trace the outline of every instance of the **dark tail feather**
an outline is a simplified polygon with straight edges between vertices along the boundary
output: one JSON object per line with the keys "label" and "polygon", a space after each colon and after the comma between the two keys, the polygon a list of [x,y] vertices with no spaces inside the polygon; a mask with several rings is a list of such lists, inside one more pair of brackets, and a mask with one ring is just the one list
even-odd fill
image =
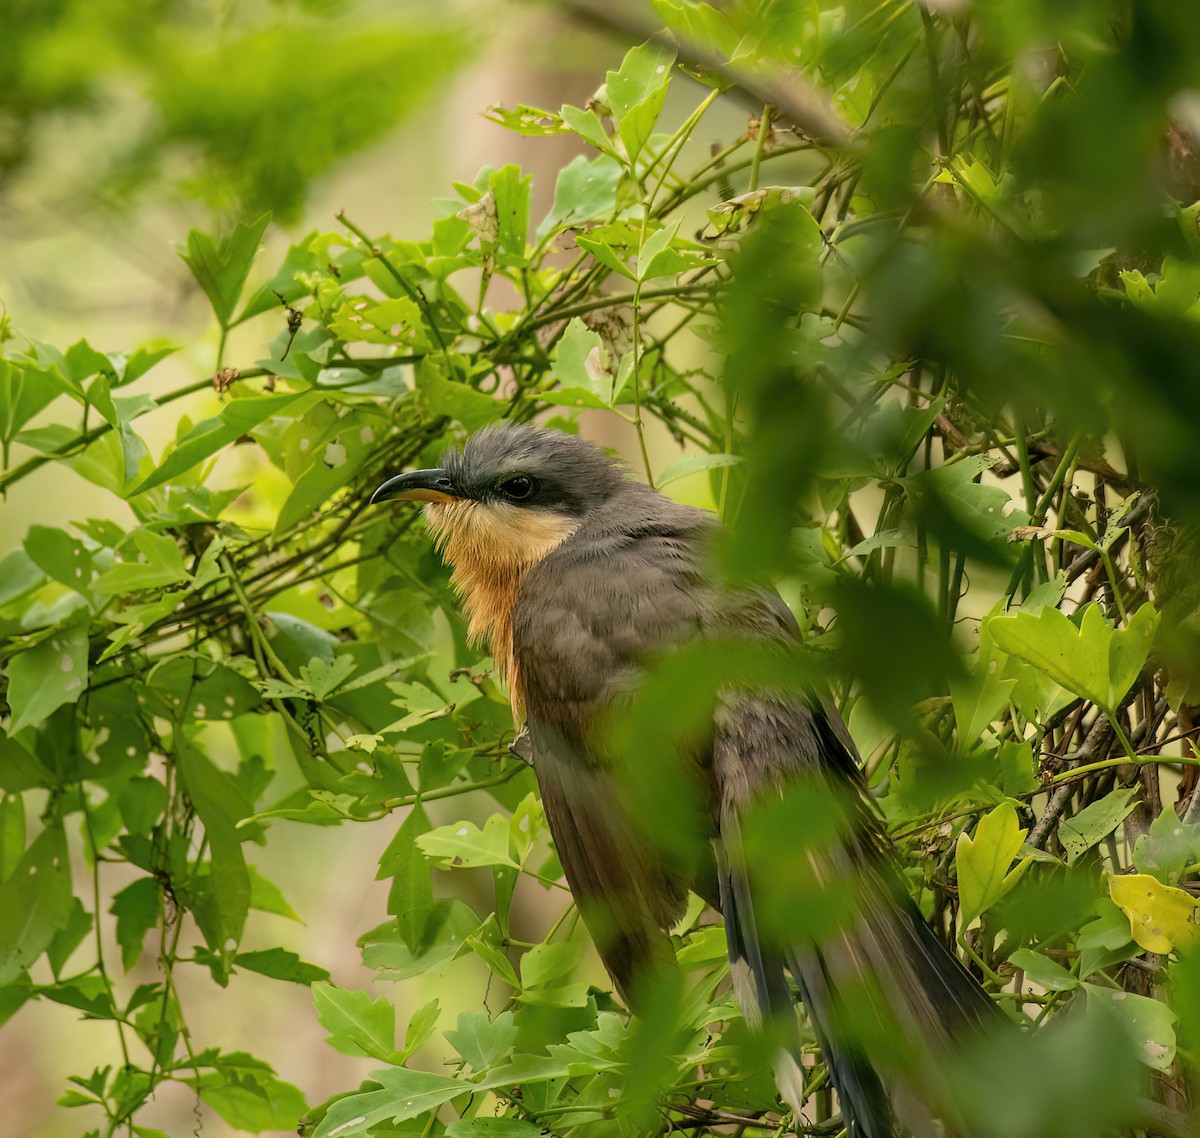
{"label": "dark tail feather", "polygon": [[[783,968],[791,972],[821,1048],[851,1138],[894,1138],[898,1135],[938,1133],[927,1098],[930,1083],[939,1077],[941,1060],[960,1042],[1004,1020],[979,984],[925,922],[894,873],[876,850],[837,845],[825,852],[811,851],[818,865],[829,858],[819,879],[847,881],[847,857],[853,865],[859,911],[837,934],[779,952],[761,941],[751,886],[746,871],[740,826],[730,812],[723,821],[722,836],[726,849],[718,854],[721,897],[735,987],[749,1023],[794,1016]],[[883,1031],[912,1047],[915,1078],[912,1083],[890,1064],[882,1070],[869,1053],[869,1037]],[[850,1024],[862,1024],[864,1009],[869,1018],[866,1039]],[[847,993],[861,1002],[848,1008]]]}
{"label": "dark tail feather", "polygon": [[803,961],[794,953],[789,965],[800,991],[800,995],[814,1028],[830,1077],[839,1099],[847,1132],[850,1138],[893,1138],[898,1133],[889,1095],[878,1073],[862,1050],[852,1044],[835,1043],[839,1033],[832,1020],[836,999],[821,956],[814,953]]}
{"label": "dark tail feather", "polygon": [[[759,1029],[768,1020],[785,1026],[786,1037],[793,1039],[775,1063],[776,1081],[782,1096],[799,1116],[804,1100],[804,1079],[798,1040],[795,1036],[795,1011],[786,979],[784,958],[762,947],[750,885],[745,873],[732,867],[724,849],[718,849],[719,888],[735,991],[750,1026]],[[833,1042],[839,1037],[831,1022],[833,995],[820,953],[808,953],[803,963],[798,953],[791,953],[787,965],[799,987],[838,1097],[850,1138],[894,1138],[897,1133],[887,1092],[880,1078],[861,1049]],[[737,849],[740,861],[741,830],[729,819],[723,829],[724,847]]]}

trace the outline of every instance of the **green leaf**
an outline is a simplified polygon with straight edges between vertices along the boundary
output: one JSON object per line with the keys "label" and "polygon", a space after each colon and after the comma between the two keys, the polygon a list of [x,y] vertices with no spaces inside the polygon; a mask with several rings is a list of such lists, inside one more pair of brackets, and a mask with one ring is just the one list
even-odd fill
{"label": "green leaf", "polygon": [[968,676],[957,676],[950,679],[949,686],[955,718],[958,740],[961,748],[968,749],[976,745],[1006,705],[1018,680],[1001,676],[993,661],[981,660],[979,665]]}
{"label": "green leaf", "polygon": [[612,110],[627,156],[631,161],[636,158],[651,135],[662,109],[675,56],[651,40],[630,50],[617,71],[607,72],[605,88],[607,101]]}
{"label": "green leaf", "polygon": [[14,549],[0,559],[0,608],[19,598],[41,583],[44,578],[43,572],[24,549]]}
{"label": "green leaf", "polygon": [[510,854],[508,820],[504,815],[495,814],[487,819],[482,830],[471,821],[463,821],[418,835],[416,842],[428,857],[445,866],[473,867],[496,865],[518,866]]}
{"label": "green leaf", "polygon": [[369,1133],[376,1125],[386,1122],[401,1122],[435,1110],[459,1095],[470,1093],[475,1089],[471,1083],[454,1077],[398,1067],[371,1072],[372,1081],[380,1085],[377,1089],[347,1096],[333,1102],[312,1138],[350,1138],[354,1135]]}
{"label": "green leaf", "polygon": [[553,373],[562,391],[555,393],[556,402],[565,403],[569,400],[583,400],[583,405],[609,409],[612,405],[614,377],[605,365],[602,340],[599,334],[588,329],[579,318],[571,318],[554,351]]}
{"label": "green leaf", "polygon": [[31,560],[50,577],[76,592],[91,600],[91,588],[97,572],[92,553],[81,541],[73,538],[63,529],[34,524],[29,528],[24,544],[25,551]]}
{"label": "green leaf", "polygon": [[570,105],[563,105],[560,112],[564,124],[573,132],[604,153],[617,158],[617,152],[604,128],[601,120],[594,109],[583,109]]}
{"label": "green leaf", "polygon": [[20,861],[25,849],[26,836],[25,799],[20,794],[5,794],[0,800],[0,886],[8,878]]}
{"label": "green leaf", "polygon": [[388,911],[396,916],[398,931],[409,948],[415,952],[422,948],[433,899],[429,865],[416,840],[430,829],[424,810],[416,805],[405,819],[380,859],[378,878],[393,878],[388,900]]}
{"label": "green leaf", "polygon": [[23,365],[7,359],[0,359],[0,442],[9,443],[30,420],[61,394],[69,391],[70,387],[57,368],[41,368],[31,364]]}
{"label": "green leaf", "polygon": [[464,1011],[459,1014],[456,1029],[444,1032],[444,1036],[455,1050],[474,1072],[479,1073],[490,1068],[510,1055],[519,1034],[512,1011],[503,1012],[491,1020],[482,1012]]}
{"label": "green leaf", "polygon": [[594,233],[589,235],[579,234],[576,239],[577,245],[590,253],[602,264],[630,280],[636,280],[635,274],[626,263],[624,246],[616,246],[602,236],[598,237]]}
{"label": "green leaf", "polygon": [[477,390],[465,383],[452,381],[445,378],[433,361],[423,360],[415,369],[417,395],[426,413],[432,416],[444,415],[459,422],[471,432],[503,416],[505,404]]}
{"label": "green leaf", "polygon": [[1101,1003],[1120,1020],[1133,1039],[1138,1059],[1152,1069],[1166,1071],[1172,1066],[1176,1053],[1175,1014],[1161,1001],[1144,996],[1087,983],[1086,988],[1089,1002]]}
{"label": "green leaf", "polygon": [[490,106],[483,117],[519,135],[530,137],[545,137],[567,133],[562,124],[561,116],[547,110],[519,103],[516,107],[510,109],[499,106]]}
{"label": "green leaf", "polygon": [[1109,834],[1138,805],[1137,788],[1120,788],[1091,803],[1073,816],[1063,818],[1058,825],[1057,834],[1064,848],[1068,865],[1073,865],[1084,853]]}
{"label": "green leaf", "polygon": [[364,964],[369,968],[378,969],[390,979],[403,979],[437,969],[456,957],[461,951],[467,939],[479,927],[479,918],[465,903],[456,899],[433,901],[421,931],[420,943],[415,949],[406,941],[398,921],[389,921],[369,932],[359,939]]}
{"label": "green leaf", "polygon": [[1167,804],[1145,833],[1138,837],[1133,850],[1133,861],[1139,872],[1151,874],[1167,885],[1177,885],[1182,877],[1185,867],[1195,861],[1200,853],[1200,826],[1182,821],[1172,804]]}
{"label": "green leaf", "polygon": [[211,878],[203,902],[196,905],[195,916],[214,951],[238,944],[240,940],[251,898],[250,878],[240,844],[242,836],[235,823],[253,812],[228,774],[218,769],[196,746],[186,743],[177,749],[176,762],[182,785],[204,827],[210,850]]}
{"label": "green leaf", "polygon": [[249,225],[240,223],[229,233],[216,242],[208,235],[194,229],[189,231],[186,246],[177,246],[177,250],[206,294],[218,321],[223,327],[229,325],[257,249],[272,216],[268,212]]}
{"label": "green leaf", "polygon": [[326,262],[333,263],[327,258],[318,258],[315,249],[320,247],[323,235],[314,230],[310,232],[300,241],[290,245],[282,263],[273,278],[251,295],[237,319],[237,323],[241,323],[255,316],[273,310],[281,310],[279,296],[292,303],[301,299],[307,292],[305,285],[297,281],[298,274],[320,271]]}
{"label": "green leaf", "polygon": [[34,997],[34,988],[27,976],[22,976],[16,982],[0,987],[0,1026],[4,1025],[29,1000]]}
{"label": "green leaf", "polygon": [[494,196],[498,229],[498,244],[501,251],[523,260],[525,255],[526,239],[529,223],[531,175],[523,176],[519,166],[509,164],[491,174],[488,184]]}
{"label": "green leaf", "polygon": [[316,982],[329,980],[328,970],[304,961],[297,954],[279,947],[255,951],[238,953],[233,960],[236,966],[276,979],[307,985],[311,985]]}
{"label": "green leaf", "polygon": [[520,975],[523,988],[541,988],[553,985],[572,974],[581,956],[580,946],[571,940],[551,943],[541,943],[526,951],[520,959]]}
{"label": "green leaf", "polygon": [[27,727],[41,724],[57,707],[76,702],[86,689],[88,681],[88,622],[86,618],[75,620],[35,646],[15,654],[6,665],[8,684],[7,698],[13,717],[7,728],[9,735],[15,735]]}
{"label": "green leaf", "polygon": [[1003,489],[982,480],[995,461],[987,455],[976,455],[907,476],[899,480],[904,487],[918,519],[946,545],[985,562],[1007,564],[1011,559],[1011,548],[1006,542],[1013,526],[1026,520],[1025,513],[1010,508],[1010,497]]}
{"label": "green leaf", "polygon": [[0,890],[0,988],[13,984],[50,945],[58,931],[69,923],[74,907],[69,855],[61,823],[52,823],[43,830],[25,852]]}
{"label": "green leaf", "polygon": [[541,1127],[531,1122],[516,1118],[476,1116],[472,1118],[460,1118],[450,1123],[444,1131],[448,1138],[538,1138],[542,1133]]}
{"label": "green leaf", "polygon": [[428,1041],[436,1027],[440,1014],[440,1004],[436,997],[412,1014],[406,1029],[403,1049],[401,1058],[404,1063]]}
{"label": "green leaf", "polygon": [[655,485],[659,489],[675,481],[702,471],[725,468],[740,464],[743,458],[739,455],[719,454],[700,454],[698,455],[687,455],[671,463],[655,480]]}
{"label": "green leaf", "polygon": [[395,1048],[395,1009],[385,997],[372,998],[365,992],[341,988],[326,982],[312,983],[311,990],[319,1021],[330,1034],[325,1041],[340,1053],[357,1057],[367,1057],[394,1063],[397,1059]]}
{"label": "green leaf", "polygon": [[1005,801],[980,819],[973,836],[960,833],[956,849],[956,865],[959,890],[961,928],[964,932],[975,918],[985,913],[1015,885],[1029,865],[1031,859],[1023,858],[1014,870],[1008,870],[1023,844],[1026,831],[1019,828],[1015,808]]}
{"label": "green leaf", "polygon": [[1024,971],[1027,980],[1050,991],[1067,991],[1080,987],[1080,980],[1061,965],[1039,952],[1027,949],[1018,949],[1009,958],[1009,964]]}
{"label": "green leaf", "polygon": [[200,1098],[211,1107],[233,1128],[258,1133],[265,1131],[295,1132],[297,1121],[307,1108],[303,1094],[294,1086],[278,1078],[266,1063],[239,1052],[220,1055],[214,1065],[215,1071],[205,1071],[198,1079],[179,1076],[180,1080],[195,1087]]}
{"label": "green leaf", "polygon": [[[730,13],[707,3],[690,0],[650,0],[652,7],[667,27],[683,36],[686,40],[701,44],[727,57],[734,56],[740,37],[733,27]],[[712,77],[706,77],[705,82],[713,83]]]}
{"label": "green leaf", "polygon": [[703,258],[673,247],[681,222],[676,223],[658,230],[649,237],[638,251],[635,275],[640,282],[662,276],[672,276],[703,264]]}
{"label": "green leaf", "polygon": [[195,426],[163,459],[161,464],[128,492],[130,497],[144,493],[166,482],[174,480],[225,447],[232,444],[271,417],[287,410],[293,415],[300,414],[321,397],[320,392],[302,392],[290,394],[272,394],[234,399],[228,403],[219,416],[205,420]]}
{"label": "green leaf", "polygon": [[116,937],[121,949],[121,959],[124,970],[128,973],[141,957],[146,933],[157,926],[163,914],[162,899],[162,889],[157,880],[151,877],[142,877],[115,894],[109,911],[116,916]]}
{"label": "green leaf", "polygon": [[144,344],[129,355],[118,369],[121,385],[133,383],[164,359],[180,350],[180,345],[163,339],[156,339]]}
{"label": "green leaf", "polygon": [[138,552],[137,559],[120,562],[100,575],[94,584],[98,591],[112,595],[122,595],[139,590],[158,589],[190,579],[180,548],[174,538],[139,528],[132,534],[132,541]]}
{"label": "green leaf", "polygon": [[1081,927],[1075,944],[1080,954],[1079,975],[1084,978],[1114,963],[1130,958],[1141,950],[1132,939],[1129,917],[1114,902],[1107,898],[1097,899],[1095,907],[1100,915]]}
{"label": "green leaf", "polygon": [[494,975],[513,988],[519,988],[520,984],[515,970],[501,947],[503,939],[494,913],[477,930],[465,939],[464,945],[481,958]]}
{"label": "green leaf", "polygon": [[568,228],[589,221],[609,220],[615,211],[617,189],[622,173],[622,167],[614,158],[603,154],[591,159],[579,154],[560,170],[557,177],[553,202],[550,210],[539,226],[538,236],[543,237],[557,229]]}
{"label": "green leaf", "polygon": [[1062,612],[1049,606],[1034,614],[1022,611],[1010,616],[994,616],[987,625],[998,647],[1035,667],[1059,685],[1111,712],[1115,710],[1144,667],[1158,622],[1157,612],[1147,603],[1134,613],[1125,628],[1114,629],[1105,619],[1098,605],[1087,606],[1078,629]]}

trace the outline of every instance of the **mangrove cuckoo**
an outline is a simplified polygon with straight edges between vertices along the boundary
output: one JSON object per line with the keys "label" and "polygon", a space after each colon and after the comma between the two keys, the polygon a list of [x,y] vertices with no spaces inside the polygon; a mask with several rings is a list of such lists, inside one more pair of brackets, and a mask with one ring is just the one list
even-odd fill
{"label": "mangrove cuckoo", "polygon": [[[707,555],[719,523],[702,510],[684,506],[625,476],[619,464],[579,437],[530,426],[500,425],[482,429],[437,468],[400,474],[378,488],[371,501],[414,500],[425,503],[426,522],[449,565],[473,638],[487,643],[509,690],[518,725],[523,718],[548,823],[570,887],[614,983],[637,1011],[640,977],[669,957],[668,929],[683,915],[689,888],[723,912],[735,989],[749,1023],[796,1021],[786,976],[790,972],[822,1049],[850,1136],[869,1138],[935,1131],[921,1079],[881,1069],[869,1042],[884,1029],[906,1041],[926,1068],[942,1064],[956,1042],[990,1023],[997,1010],[978,984],[921,918],[887,856],[884,834],[866,796],[853,743],[832,705],[818,697],[743,690],[722,693],[714,720],[685,760],[700,790],[695,799],[706,857],[688,868],[678,865],[629,810],[607,731],[654,658],[697,638],[741,637],[765,648],[796,645],[799,629],[783,601],[769,588],[718,586]],[[838,927],[790,942],[764,934],[764,876],[777,871],[748,858],[741,820],[754,824],[753,804],[804,784],[827,786],[848,807],[833,842],[806,850],[808,882],[853,881],[855,902]],[[797,1045],[788,1042],[775,1066],[781,1092],[793,1105],[803,1092]]]}

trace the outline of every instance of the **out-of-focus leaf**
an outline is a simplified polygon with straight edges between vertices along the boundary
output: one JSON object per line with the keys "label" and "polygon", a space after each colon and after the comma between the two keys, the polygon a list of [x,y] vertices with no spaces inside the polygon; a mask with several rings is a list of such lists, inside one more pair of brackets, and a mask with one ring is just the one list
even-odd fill
{"label": "out-of-focus leaf", "polygon": [[1140,1062],[1156,1070],[1170,1070],[1176,1055],[1175,1015],[1165,1003],[1148,997],[1091,984],[1086,984],[1088,999],[1105,1004],[1129,1032],[1133,1040]]}
{"label": "out-of-focus leaf", "polygon": [[656,479],[656,485],[659,489],[677,480],[702,471],[722,468],[737,465],[742,461],[741,456],[725,454],[704,454],[685,456],[671,463]]}

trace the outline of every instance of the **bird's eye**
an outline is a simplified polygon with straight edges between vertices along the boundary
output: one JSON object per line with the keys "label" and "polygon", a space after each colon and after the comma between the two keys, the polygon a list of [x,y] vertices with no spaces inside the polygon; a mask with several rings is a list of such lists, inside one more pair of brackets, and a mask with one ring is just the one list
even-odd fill
{"label": "bird's eye", "polygon": [[535,491],[536,485],[530,477],[523,475],[518,475],[504,481],[499,488],[504,495],[512,500],[519,501],[528,499]]}

